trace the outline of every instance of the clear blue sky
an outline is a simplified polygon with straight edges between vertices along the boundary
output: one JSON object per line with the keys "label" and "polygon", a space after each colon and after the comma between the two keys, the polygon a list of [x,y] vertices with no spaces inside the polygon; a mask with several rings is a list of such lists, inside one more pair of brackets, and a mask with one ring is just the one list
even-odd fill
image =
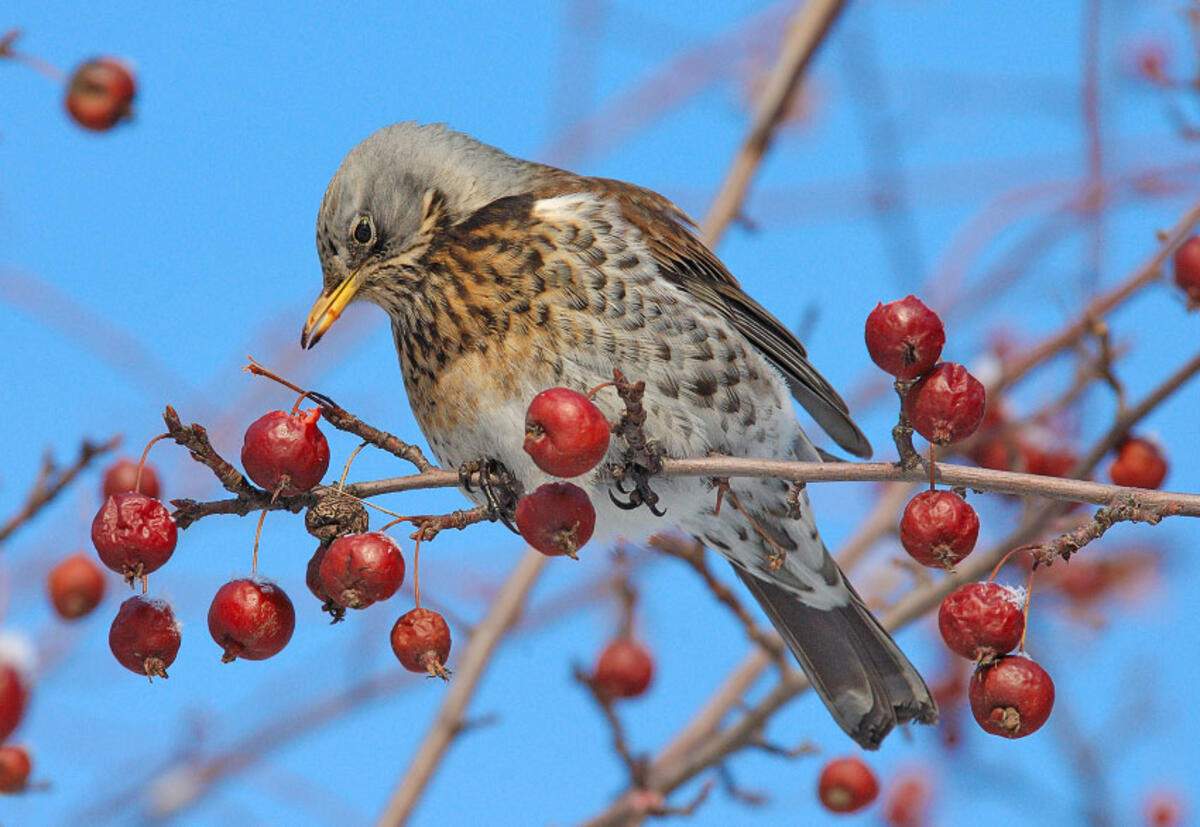
{"label": "clear blue sky", "polygon": [[[766,8],[758,3],[604,3],[586,36],[569,33],[567,3],[256,5],[215,11],[111,2],[103,10],[17,0],[0,18],[27,31],[20,45],[65,68],[94,53],[120,54],[136,64],[141,86],[136,123],[100,137],[67,122],[54,85],[20,66],[0,65],[0,315],[3,334],[0,513],[14,509],[47,446],[66,456],[83,435],[125,434],[130,451],[159,430],[164,402],[209,425],[220,448],[235,457],[245,423],[292,400],[238,371],[247,352],[321,389],[369,420],[416,439],[383,316],[372,308],[355,309],[311,355],[297,350],[299,325],[320,284],[312,227],[323,188],[344,153],[375,128],[399,120],[444,121],[519,155],[541,159],[563,128],[649,80],[665,61],[696,48],[722,63],[710,84],[694,62],[666,91],[704,87],[633,131],[624,117],[652,115],[647,101],[595,125],[596,151],[571,160],[578,171],[623,178],[657,189],[701,216],[747,123],[746,77],[770,61],[770,39],[736,61],[704,45]],[[755,297],[790,322],[817,308],[808,341],[815,362],[835,385],[852,389],[872,374],[861,341],[861,322],[875,302],[918,289],[970,221],[1006,192],[1048,181],[1069,185],[1084,169],[1079,111],[1080,4],[973,4],[892,0],[853,6],[816,64],[810,120],[789,129],[765,166],[747,212],[757,231],[734,228],[720,252]],[[40,584],[48,565],[85,544],[97,481],[93,475],[3,551],[4,629],[51,644],[53,651],[20,738],[32,745],[47,793],[0,801],[0,822],[25,825],[76,823],[87,804],[122,793],[107,812],[116,824],[142,823],[141,781],[180,752],[222,749],[245,731],[365,676],[397,672],[385,635],[401,606],[395,601],[328,628],[304,588],[304,565],[314,545],[296,518],[268,517],[261,565],[294,596],[300,619],[294,642],[272,662],[221,666],[203,620],[210,596],[224,580],[248,571],[253,521],[212,518],[183,534],[175,560],[152,580],[152,593],[170,598],[184,623],[184,645],[170,680],[149,687],[113,662],[105,641],[118,590],[91,620],[65,631],[48,614]],[[472,710],[498,719],[455,745],[418,815],[417,824],[569,823],[597,810],[625,781],[599,716],[568,677],[571,659],[589,660],[613,627],[610,601],[506,645]],[[1053,667],[1061,703],[1074,724],[1107,747],[1106,796],[1117,823],[1131,823],[1146,788],[1200,777],[1200,718],[1195,713],[1194,525],[1168,524],[1156,530],[1118,528],[1114,540],[1155,539],[1169,552],[1168,582],[1148,608],[1108,607],[1103,634],[1035,609],[1030,648]],[[179,825],[366,822],[377,813],[445,692],[439,684],[421,681],[272,753],[178,817]],[[945,762],[931,732],[893,737],[872,761],[886,780],[898,766],[933,765],[939,791],[938,824],[1011,818],[1014,799],[1043,824],[1078,824],[1085,795],[1062,747],[1064,716],[1017,744],[968,731],[964,752]],[[679,566],[663,562],[638,579],[645,598],[638,628],[657,654],[660,679],[648,697],[623,709],[635,746],[654,749],[675,731],[745,651],[741,632]],[[1171,4],[1103,3],[1104,159],[1110,173],[1186,164],[1195,150],[1174,137],[1162,96],[1122,75],[1123,49],[1143,36],[1165,32],[1177,58],[1190,50]],[[999,327],[1022,339],[1047,332],[1082,305],[1084,235],[1072,228],[1014,289],[950,320],[949,357],[969,362]],[[771,804],[751,812],[716,790],[693,824],[832,824],[812,796],[819,762],[745,755],[730,764],[741,784],[770,791]],[[1196,347],[1196,321],[1165,289],[1146,295],[1114,319],[1114,334],[1132,349],[1120,371],[1135,398]],[[479,615],[480,595],[521,551],[510,535],[488,526],[429,546],[422,585],[467,618]],[[1176,195],[1122,200],[1108,217],[1100,282],[1110,283],[1150,254],[1155,229],[1169,225],[1197,192],[1195,170],[1173,176]],[[1195,417],[1200,392],[1190,387],[1148,423],[1171,446],[1173,488],[1200,489]],[[851,747],[810,697],[773,722],[770,737],[785,744],[811,738],[833,755]],[[971,260],[965,279],[981,279],[1067,195],[1060,186]],[[848,535],[870,500],[865,489],[826,488],[813,493],[831,547]],[[897,145],[911,210],[880,221],[866,196]],[[170,496],[210,496],[216,486],[173,446],[155,448]],[[557,561],[536,595],[541,601],[602,572],[607,557],[596,548],[578,565]],[[920,666],[935,673],[941,656],[925,626],[900,638]],[[411,513],[455,506],[455,494],[394,496],[391,505]],[[999,537],[1017,516],[1009,504],[984,506],[985,534]],[[368,451],[356,463],[355,476],[388,476],[404,468]],[[889,412],[883,406],[861,417],[877,446],[885,447]],[[1095,393],[1082,433],[1098,433],[1111,402]],[[1023,390],[1027,403],[1053,396],[1058,373]],[[333,436],[336,464],[355,443]]]}

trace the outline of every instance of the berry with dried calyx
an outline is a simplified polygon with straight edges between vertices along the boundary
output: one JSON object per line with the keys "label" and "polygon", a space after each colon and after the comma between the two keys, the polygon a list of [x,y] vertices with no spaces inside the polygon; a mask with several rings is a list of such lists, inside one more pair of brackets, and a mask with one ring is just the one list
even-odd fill
{"label": "berry with dried calyx", "polygon": [[321,413],[318,407],[292,415],[279,410],[267,413],[251,424],[246,430],[241,455],[242,464],[251,480],[264,489],[273,492],[278,489],[283,496],[290,496],[307,491],[320,482],[328,468],[330,456],[327,440],[316,424]]}
{"label": "berry with dried calyx", "polygon": [[952,491],[932,490],[919,493],[906,505],[900,524],[900,538],[903,546],[912,558],[924,566],[949,569],[966,557],[974,548],[980,528],[977,513],[962,497]]}
{"label": "berry with dried calyx", "polygon": [[22,746],[7,745],[0,747],[0,793],[10,794],[23,792],[26,788],[32,768],[32,761],[26,748]]}
{"label": "berry with dried calyx", "polygon": [[1160,488],[1168,473],[1168,464],[1159,446],[1145,438],[1131,437],[1124,440],[1117,449],[1117,454],[1109,469],[1109,476],[1114,484],[1123,486],[1152,489]]}
{"label": "berry with dried calyx", "polygon": [[411,610],[397,620],[391,632],[391,645],[396,656],[404,668],[409,671],[447,679],[449,675],[446,665],[451,647],[450,629],[442,616],[434,611],[419,607]]}
{"label": "berry with dried calyx", "polygon": [[336,603],[346,608],[363,609],[376,602],[389,599],[402,585],[405,574],[405,564],[399,548],[389,536],[380,532],[346,535],[334,541],[325,552],[318,572],[324,592]]}
{"label": "berry with dried calyx", "polygon": [[[127,458],[122,458],[113,463],[104,473],[102,485],[102,499],[112,495],[135,490],[135,484],[138,484],[138,462]],[[145,464],[142,468],[140,483],[140,492],[150,498],[161,499],[161,487],[157,473],[151,465]]]}
{"label": "berry with dried calyx", "polygon": [[654,662],[651,654],[645,646],[628,637],[620,637],[610,642],[599,655],[592,676],[592,681],[598,690],[610,698],[633,698],[644,694],[652,682],[654,671]]}
{"label": "berry with dried calyx", "polygon": [[1019,655],[1006,655],[988,664],[981,665],[972,677],[968,692],[972,712],[977,722],[986,732],[1008,738],[1021,738],[1036,732],[1047,720],[1052,711],[1055,695],[1054,684],[1047,672],[1030,658]]}
{"label": "berry with dried calyx", "polygon": [[549,474],[559,477],[576,477],[589,471],[597,465],[607,452],[610,439],[610,425],[598,408],[586,395],[565,387],[556,387],[540,392],[531,402],[526,414],[524,448],[539,468]]}
{"label": "berry with dried calyx", "polygon": [[878,781],[873,771],[858,757],[850,756],[831,760],[822,769],[818,782],[818,796],[822,804],[829,810],[836,813],[849,813],[858,811],[870,805],[878,795],[879,789]]}
{"label": "berry with dried calyx", "polygon": [[952,651],[970,660],[991,659],[1009,653],[1019,645],[1025,626],[1023,610],[1023,597],[1019,591],[993,582],[966,583],[944,598],[939,609],[938,626],[943,640]]}
{"label": "berry with dried calyx", "polygon": [[102,562],[109,568],[119,573],[130,583],[158,569],[170,559],[176,547],[177,531],[175,520],[160,501],[135,492],[125,492],[109,496],[94,519],[91,530],[91,537]]}
{"label": "berry with dried calyx", "polygon": [[122,61],[112,57],[99,57],[87,61],[75,69],[68,82],[64,104],[69,114],[76,123],[92,131],[107,131],[121,121],[131,117],[132,103],[136,93],[136,84],[131,69]]}
{"label": "berry with dried calyx", "polygon": [[52,605],[59,616],[68,620],[78,619],[90,613],[102,600],[106,590],[106,579],[102,570],[86,555],[79,553],[66,558],[57,564],[50,572],[47,579],[47,589]]}
{"label": "berry with dried calyx", "polygon": [[346,608],[333,601],[326,591],[320,575],[320,567],[329,546],[323,543],[316,550],[307,565],[306,574],[306,584],[313,595],[322,603],[321,610],[331,616],[331,623],[337,623],[345,620]]}
{"label": "berry with dried calyx", "polygon": [[1175,283],[1186,295],[1188,302],[1189,309],[1200,308],[1200,236],[1192,236],[1175,251],[1173,258]]}
{"label": "berry with dried calyx", "polygon": [[865,328],[865,341],[871,358],[881,369],[901,380],[912,380],[925,373],[936,364],[945,342],[944,326],[938,315],[913,295],[909,295],[903,299],[878,305],[868,316]]}
{"label": "berry with dried calyx", "polygon": [[978,427],[984,415],[986,396],[984,386],[964,367],[958,363],[943,362],[921,377],[905,395],[904,412],[911,426],[926,439],[934,444],[945,445],[960,441],[971,435]]}
{"label": "berry with dried calyx", "polygon": [[250,660],[262,660],[272,657],[283,649],[292,637],[295,625],[295,612],[291,600],[279,586],[266,580],[244,578],[232,580],[223,585],[213,598],[208,615],[208,625],[212,639],[223,649],[222,661],[227,663],[239,658]]}
{"label": "berry with dried calyx", "polygon": [[149,677],[168,678],[167,668],[174,662],[181,644],[180,627],[170,606],[165,601],[134,596],[125,601],[121,606],[110,628],[109,643],[111,651],[120,664],[135,673]]}
{"label": "berry with dried calyx", "polygon": [[29,693],[25,677],[15,664],[10,662],[0,661],[0,742],[5,741],[16,729],[23,718],[28,701]]}
{"label": "berry with dried calyx", "polygon": [[516,526],[521,535],[533,548],[549,556],[569,556],[576,559],[577,552],[592,536],[595,526],[595,510],[585,491],[573,484],[562,482],[544,484],[518,501],[515,516]]}

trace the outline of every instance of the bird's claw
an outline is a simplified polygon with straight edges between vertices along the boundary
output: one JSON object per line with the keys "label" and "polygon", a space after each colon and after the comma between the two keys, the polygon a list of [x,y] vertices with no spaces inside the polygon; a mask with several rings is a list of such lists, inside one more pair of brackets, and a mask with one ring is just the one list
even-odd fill
{"label": "bird's claw", "polygon": [[519,533],[514,524],[516,503],[520,495],[520,485],[504,464],[492,458],[484,458],[464,463],[458,470],[459,484],[467,493],[473,493],[477,488],[472,478],[478,474],[478,489],[484,496],[489,520],[501,522],[514,533]]}
{"label": "bird's claw", "polygon": [[[650,486],[650,478],[662,471],[662,451],[651,442],[644,442],[636,448],[630,447],[625,451],[624,464],[614,465],[611,469],[614,480],[614,486],[624,499],[619,498],[609,489],[608,494],[613,504],[624,510],[632,510],[644,505],[657,517],[663,517],[666,512],[658,507],[659,496]],[[633,486],[626,488],[626,480]]]}

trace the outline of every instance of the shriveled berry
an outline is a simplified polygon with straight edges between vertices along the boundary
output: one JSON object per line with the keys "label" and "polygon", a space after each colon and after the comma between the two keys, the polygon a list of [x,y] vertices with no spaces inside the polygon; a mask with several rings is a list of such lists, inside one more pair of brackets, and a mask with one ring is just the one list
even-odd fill
{"label": "shriveled berry", "polygon": [[399,548],[389,536],[380,532],[346,535],[333,542],[326,551],[320,566],[319,574],[324,592],[336,603],[347,608],[362,609],[376,602],[390,598],[402,585],[405,574],[405,564]]}
{"label": "shriveled berry", "polygon": [[925,827],[930,823],[929,812],[932,796],[931,786],[925,775],[910,771],[896,778],[885,795],[881,813],[883,822],[889,827]]}
{"label": "shriveled berry", "polygon": [[334,491],[330,491],[322,496],[305,512],[305,526],[308,533],[323,543],[327,543],[346,535],[367,532],[369,522],[367,510],[360,500]]}
{"label": "shriveled berry", "polygon": [[25,678],[14,664],[0,661],[0,742],[5,741],[16,729],[23,718],[28,701],[28,690]]}
{"label": "shriveled berry", "polygon": [[246,429],[241,456],[242,464],[251,480],[264,489],[274,492],[282,484],[281,495],[290,496],[309,490],[320,481],[328,469],[330,455],[327,441],[317,425],[320,414],[318,407],[292,415],[282,411],[272,411],[259,418]]}
{"label": "shriveled berry", "polygon": [[591,538],[595,527],[595,510],[586,493],[574,484],[562,482],[544,484],[518,501],[515,516],[516,525],[522,537],[534,548],[548,556],[566,555],[575,558],[578,550]]}
{"label": "shriveled berry", "polygon": [[447,679],[449,674],[445,667],[451,648],[450,630],[445,620],[438,612],[424,608],[415,608],[398,618],[391,632],[391,645],[396,656],[404,668],[409,671]]}
{"label": "shriveled berry", "polygon": [[25,790],[32,767],[32,762],[26,747],[9,745],[0,747],[0,793],[8,794],[19,793]]}
{"label": "shriveled berry", "polygon": [[647,690],[653,679],[654,665],[652,655],[645,646],[628,637],[620,637],[610,642],[600,654],[593,672],[592,681],[599,690],[611,698],[631,698],[640,696]]}
{"label": "shriveled berry", "polygon": [[134,596],[125,601],[121,606],[110,628],[109,643],[111,651],[121,665],[135,673],[149,677],[168,678],[167,669],[174,661],[181,644],[180,627],[170,606],[165,601]]}
{"label": "shriveled berry", "polygon": [[69,621],[88,615],[102,600],[106,590],[106,579],[104,573],[89,556],[80,553],[67,557],[50,570],[47,581],[47,589],[51,602],[59,616]]}
{"label": "shriveled berry", "polygon": [[1025,626],[1022,597],[1016,590],[993,582],[966,583],[943,598],[938,615],[938,626],[943,640],[952,651],[971,660],[990,659],[1009,653],[1019,645]]}
{"label": "shriveled berry", "polygon": [[294,607],[290,599],[280,587],[268,581],[244,578],[230,581],[223,585],[213,598],[208,615],[208,625],[212,638],[223,651],[222,661],[227,663],[239,658],[250,660],[264,660],[282,651],[291,638],[295,625]]}
{"label": "shriveled berry", "polygon": [[1175,251],[1173,258],[1175,283],[1186,295],[1188,302],[1189,309],[1200,308],[1200,236],[1192,236]]}
{"label": "shriveled berry", "polygon": [[1021,738],[1036,732],[1047,720],[1052,710],[1055,696],[1054,684],[1046,671],[1031,659],[1018,655],[1008,655],[977,669],[970,683],[968,694],[973,714],[978,724],[987,732],[1007,738]]}
{"label": "shriveled berry", "polygon": [[865,328],[866,346],[873,361],[886,372],[901,380],[911,380],[927,372],[936,364],[945,342],[944,326],[938,315],[912,294],[903,299],[878,305],[868,316]]}
{"label": "shriveled berry", "polygon": [[87,61],[75,69],[68,82],[65,103],[66,110],[78,124],[92,131],[106,131],[130,116],[136,91],[135,80],[129,67],[122,61],[112,57],[99,57]]}
{"label": "shriveled berry", "polygon": [[595,404],[586,395],[565,387],[556,387],[538,393],[531,402],[526,414],[524,448],[539,468],[549,474],[559,477],[574,477],[588,472],[598,464],[607,451],[610,439],[610,425]]}
{"label": "shriveled berry", "polygon": [[121,574],[129,582],[157,570],[170,559],[176,547],[177,531],[175,521],[160,501],[136,492],[125,492],[109,496],[93,521],[91,535],[95,547],[102,561],[109,568]]}
{"label": "shriveled berry", "polygon": [[[121,458],[108,467],[103,475],[102,490],[102,499],[115,494],[136,490],[138,461],[126,458]],[[151,465],[145,464],[142,468],[140,483],[140,493],[155,499],[161,499],[161,488],[157,473]]]}
{"label": "shriveled berry", "polygon": [[878,795],[879,787],[877,779],[870,767],[857,757],[849,756],[830,760],[823,768],[818,779],[818,795],[821,802],[828,810],[837,813],[849,813],[858,811],[870,805]]}
{"label": "shriveled berry", "polygon": [[935,444],[944,445],[957,442],[971,435],[979,425],[984,413],[986,397],[984,386],[961,365],[943,361],[915,383],[905,397],[904,412],[912,427],[926,439]]}
{"label": "shriveled berry", "polygon": [[1168,473],[1168,464],[1160,448],[1153,442],[1143,438],[1133,437],[1125,440],[1117,449],[1117,454],[1109,469],[1109,477],[1115,485],[1152,489],[1160,488]]}
{"label": "shriveled berry", "polygon": [[938,568],[951,568],[967,556],[975,546],[980,526],[976,512],[962,497],[952,491],[931,490],[919,493],[906,505],[900,524],[900,538],[903,546],[910,556],[923,565]]}

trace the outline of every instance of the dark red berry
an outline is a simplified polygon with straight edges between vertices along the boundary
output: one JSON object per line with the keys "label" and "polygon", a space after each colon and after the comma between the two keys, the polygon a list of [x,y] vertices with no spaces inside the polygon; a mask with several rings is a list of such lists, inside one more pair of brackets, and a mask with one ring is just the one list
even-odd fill
{"label": "dark red berry", "polygon": [[330,615],[332,624],[340,622],[345,618],[346,608],[332,600],[326,591],[320,575],[320,568],[328,548],[327,544],[322,543],[316,550],[307,565],[306,576],[306,584],[311,592],[322,604],[321,609]]}
{"label": "dark red berry", "polygon": [[1024,445],[1021,450],[1024,460],[1026,472],[1033,474],[1060,478],[1067,476],[1077,463],[1078,459],[1074,452],[1068,449],[1044,449],[1030,445]]}
{"label": "dark red berry", "polygon": [[282,483],[281,493],[287,497],[309,490],[322,479],[328,468],[330,455],[327,441],[317,425],[320,413],[317,407],[294,415],[279,411],[269,412],[251,424],[246,430],[241,456],[243,466],[248,476],[259,486],[273,493]]}
{"label": "dark red berry", "polygon": [[945,362],[939,364],[914,384],[905,397],[904,412],[912,427],[930,442],[941,445],[957,442],[971,435],[979,425],[984,415],[986,396],[984,386],[962,366],[956,363]]}
{"label": "dark red berry", "polygon": [[873,771],[858,757],[851,756],[830,760],[822,769],[818,782],[818,795],[821,802],[828,810],[837,813],[849,813],[858,811],[870,805],[878,795],[879,789],[878,781]]}
{"label": "dark red berry", "polygon": [[164,601],[135,596],[125,601],[121,606],[110,628],[109,643],[111,651],[121,665],[135,673],[149,677],[168,678],[167,669],[174,661],[181,643],[180,627],[170,606]]}
{"label": "dark red berry", "polygon": [[76,123],[92,131],[106,131],[131,115],[132,103],[136,93],[135,81],[132,72],[124,62],[112,57],[100,57],[88,61],[77,67],[68,81],[65,102],[65,107]]}
{"label": "dark red berry", "polygon": [[208,615],[208,625],[212,638],[223,650],[222,661],[227,663],[239,658],[250,660],[261,660],[269,658],[281,651],[291,639],[295,625],[294,607],[290,599],[280,587],[268,581],[244,578],[231,581],[223,585],[214,596]]}
{"label": "dark red berry", "polygon": [[600,654],[593,672],[592,681],[601,692],[612,698],[632,698],[642,695],[653,680],[654,664],[652,656],[648,649],[636,641],[622,636],[610,642]]}
{"label": "dark red berry", "polygon": [[16,729],[22,720],[28,700],[28,690],[25,678],[13,663],[0,662],[0,742],[5,741]]}
{"label": "dark red berry", "polygon": [[936,364],[945,342],[944,326],[938,315],[913,295],[909,295],[903,299],[878,305],[868,316],[865,328],[866,346],[873,361],[886,372],[901,380],[911,380],[927,372]]}
{"label": "dark red berry", "polygon": [[[115,494],[135,490],[138,462],[124,457],[113,463],[104,473],[102,487],[102,499]],[[140,484],[140,493],[155,499],[161,499],[161,488],[157,473],[151,465],[145,464],[142,469]]]}
{"label": "dark red berry", "polygon": [[891,784],[883,802],[881,816],[887,827],[926,827],[930,822],[928,815],[932,796],[931,785],[924,775],[910,771],[900,776]]}
{"label": "dark red berry", "polygon": [[1190,309],[1200,308],[1200,236],[1192,236],[1175,251],[1173,259],[1174,267],[1174,279],[1176,284],[1186,295]]}
{"label": "dark red berry", "polygon": [[415,608],[398,618],[391,632],[391,645],[396,656],[405,669],[412,672],[421,673],[446,679],[449,674],[445,667],[451,647],[450,629],[442,616],[437,612],[424,608]]}
{"label": "dark red berry", "polygon": [[545,484],[518,501],[515,517],[518,530],[522,536],[532,547],[549,556],[565,555],[575,558],[578,550],[591,538],[595,527],[595,510],[586,493],[577,486],[566,482]]}
{"label": "dark red berry", "polygon": [[905,550],[917,561],[926,566],[938,568],[951,568],[967,556],[975,546],[980,526],[976,512],[962,497],[951,491],[931,490],[919,493],[906,505],[900,524],[900,539]]}
{"label": "dark red berry", "polygon": [[362,609],[376,602],[389,599],[402,585],[405,574],[405,564],[399,548],[388,535],[379,532],[346,535],[333,542],[328,548],[320,565],[319,574],[324,591],[333,601],[347,608]]}
{"label": "dark red berry", "polygon": [[956,653],[971,660],[990,659],[1009,653],[1019,645],[1025,626],[1022,595],[1014,589],[991,582],[966,583],[943,598],[938,615],[939,630],[946,645]]}
{"label": "dark red berry", "polygon": [[1155,443],[1143,438],[1127,438],[1118,448],[1116,457],[1109,468],[1109,476],[1113,483],[1117,485],[1141,488],[1156,489],[1160,487],[1165,479],[1168,471],[1168,464],[1161,450]]}
{"label": "dark red berry", "polygon": [[574,477],[588,472],[598,464],[607,451],[610,439],[610,426],[602,413],[586,395],[564,387],[556,387],[541,392],[531,401],[526,415],[524,449],[542,471],[557,477]]}
{"label": "dark red berry", "polygon": [[1160,789],[1150,793],[1145,802],[1145,821],[1146,827],[1181,827],[1184,823],[1184,805],[1179,795],[1172,790]]}
{"label": "dark red berry", "polygon": [[91,531],[92,540],[101,559],[107,567],[121,574],[129,581],[146,575],[158,569],[170,559],[176,546],[177,532],[175,521],[160,501],[135,492],[111,494],[94,519]]}
{"label": "dark red berry", "polygon": [[106,579],[102,570],[86,555],[79,553],[66,558],[57,564],[48,574],[47,589],[51,602],[59,616],[68,620],[80,618],[90,613],[102,600],[106,590]]}
{"label": "dark red berry", "polygon": [[1055,692],[1052,680],[1042,667],[1026,656],[1008,655],[978,668],[972,678],[968,693],[973,714],[978,724],[987,732],[1007,738],[1022,738],[1038,730],[1047,720],[1053,707]]}
{"label": "dark red berry", "polygon": [[0,746],[0,793],[9,794],[25,791],[32,768],[32,761],[26,748],[22,746]]}

